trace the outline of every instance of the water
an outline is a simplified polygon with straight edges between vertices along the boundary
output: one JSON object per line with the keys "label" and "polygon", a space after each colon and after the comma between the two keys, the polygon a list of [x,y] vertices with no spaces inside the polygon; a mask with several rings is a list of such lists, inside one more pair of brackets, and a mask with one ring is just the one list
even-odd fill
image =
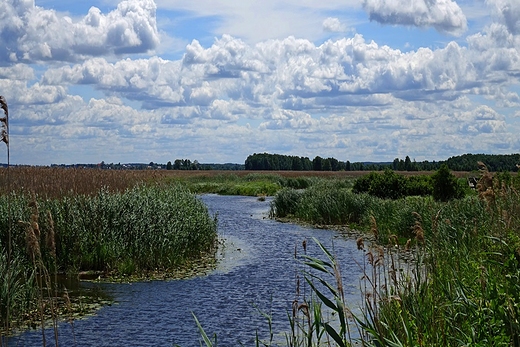
{"label": "water", "polygon": [[[249,197],[206,195],[200,197],[207,205],[211,214],[218,213],[219,234],[226,239],[225,246],[219,255],[222,259],[218,268],[206,276],[185,280],[157,281],[127,284],[97,284],[85,283],[85,286],[99,286],[115,299],[115,304],[103,308],[94,316],[75,321],[73,329],[66,323],[61,323],[59,329],[59,345],[64,346],[200,346],[200,334],[191,313],[196,315],[209,336],[217,334],[218,346],[254,346],[256,332],[263,340],[268,338],[268,322],[258,311],[272,314],[276,340],[285,341],[284,332],[288,330],[287,316],[296,294],[296,276],[304,267],[294,257],[296,246],[298,254],[303,254],[302,241],[307,239],[307,254],[325,259],[311,238],[315,237],[336,252],[340,260],[347,300],[354,309],[360,301],[359,282],[362,275],[359,264],[363,263],[363,253],[358,251],[354,240],[342,238],[332,231],[312,229],[268,219],[269,199],[262,201]],[[42,346],[41,331],[30,331],[9,340],[9,346]],[[48,346],[54,346],[53,332],[49,329],[46,333]]]}

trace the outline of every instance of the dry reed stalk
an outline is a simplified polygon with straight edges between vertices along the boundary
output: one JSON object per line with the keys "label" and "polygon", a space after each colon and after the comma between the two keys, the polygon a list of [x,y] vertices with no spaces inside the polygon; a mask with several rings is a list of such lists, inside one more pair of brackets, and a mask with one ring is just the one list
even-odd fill
{"label": "dry reed stalk", "polygon": [[[5,143],[7,148],[7,189],[9,193],[11,188],[10,173],[10,162],[9,139],[9,124],[8,107],[6,99],[0,95],[0,107],[4,113],[4,117],[0,117],[0,121],[1,125],[0,131],[1,141]],[[10,205],[10,193],[8,196],[8,231],[7,260],[8,264],[11,264],[12,254],[12,235]],[[6,331],[9,332],[10,328],[10,306],[8,303],[6,310],[7,317],[6,322]],[[11,282],[10,278],[7,278],[7,289],[8,297],[10,294],[10,282]],[[2,345],[3,339],[0,334],[0,346]],[[8,270],[8,276],[10,276],[10,272]]]}
{"label": "dry reed stalk", "polygon": [[359,250],[364,250],[364,241],[363,237],[359,237],[356,241],[358,251]]}
{"label": "dry reed stalk", "polygon": [[397,247],[399,246],[399,241],[397,235],[393,234],[389,236],[389,240],[391,244]]}
{"label": "dry reed stalk", "polygon": [[410,251],[411,241],[411,239],[408,239],[405,245],[405,251]]}
{"label": "dry reed stalk", "polygon": [[4,117],[0,117],[1,127],[0,134],[1,138],[0,141],[4,142],[8,147],[9,145],[9,135],[8,114],[8,106],[6,101],[4,97],[0,95],[0,107],[4,112]]}
{"label": "dry reed stalk", "polygon": [[422,218],[420,214],[416,212],[411,213],[416,217],[416,219],[413,227],[413,231],[416,236],[416,239],[419,244],[424,244],[425,240],[424,234],[424,230],[422,226]]}
{"label": "dry reed stalk", "polygon": [[493,175],[489,171],[487,167],[484,163],[479,161],[478,163],[479,169],[481,176],[477,184],[477,190],[479,197],[483,200],[487,202],[488,206],[495,201],[495,195],[493,181]]}
{"label": "dry reed stalk", "polygon": [[378,234],[379,234],[376,220],[374,216],[372,215],[370,215],[370,229],[374,236],[375,240],[379,239],[378,238]]}

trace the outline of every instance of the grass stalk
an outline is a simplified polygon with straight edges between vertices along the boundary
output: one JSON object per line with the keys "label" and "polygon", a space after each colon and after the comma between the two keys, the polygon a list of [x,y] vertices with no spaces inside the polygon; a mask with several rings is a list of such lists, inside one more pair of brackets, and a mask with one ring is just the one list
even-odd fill
{"label": "grass stalk", "polygon": [[[0,140],[6,144],[7,152],[7,189],[9,193],[11,189],[10,182],[10,158],[9,135],[9,118],[8,105],[6,99],[0,95],[0,107],[4,113],[4,117],[0,117],[0,121],[1,125],[0,130]],[[8,268],[10,267],[12,259],[12,243],[11,216],[9,212],[8,213],[8,223],[7,260]],[[10,327],[10,321],[11,309],[10,300],[8,300],[6,304],[6,322],[5,330],[9,335]],[[7,298],[9,298],[11,294],[11,271],[7,271],[6,275],[7,289]],[[0,347],[3,346],[3,338],[0,333]],[[8,210],[10,212],[10,199],[8,194]],[[7,346],[7,337],[5,343]]]}

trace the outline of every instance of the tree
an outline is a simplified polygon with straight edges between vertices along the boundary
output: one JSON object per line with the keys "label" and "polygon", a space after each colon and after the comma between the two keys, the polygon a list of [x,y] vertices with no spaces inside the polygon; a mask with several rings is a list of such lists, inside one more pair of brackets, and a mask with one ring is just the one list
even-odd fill
{"label": "tree", "polygon": [[322,163],[323,159],[319,156],[317,156],[313,159],[312,164],[313,162],[313,170],[316,171],[322,171]]}
{"label": "tree", "polygon": [[412,164],[411,160],[409,156],[406,156],[405,160],[404,167],[406,171],[412,171]]}
{"label": "tree", "polygon": [[460,198],[464,196],[464,192],[463,188],[459,184],[457,178],[452,174],[446,164],[442,164],[440,168],[432,175],[433,185],[433,196],[435,200],[442,201],[448,201],[453,199]]}
{"label": "tree", "polygon": [[168,161],[166,166],[166,170],[172,170],[172,165],[171,161]]}

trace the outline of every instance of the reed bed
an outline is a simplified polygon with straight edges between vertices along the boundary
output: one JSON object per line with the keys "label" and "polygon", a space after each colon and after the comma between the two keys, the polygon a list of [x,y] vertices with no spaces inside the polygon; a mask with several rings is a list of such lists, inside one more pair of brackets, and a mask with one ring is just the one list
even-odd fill
{"label": "reed bed", "polygon": [[[42,199],[35,195],[16,195],[11,198],[11,210],[7,211],[6,196],[0,197],[0,215],[6,216],[11,214],[14,220],[35,222],[39,225],[38,242],[44,242],[40,248],[44,258],[52,252],[56,253],[58,271],[82,271],[86,270],[113,271],[127,267],[134,268],[139,271],[166,268],[179,265],[211,249],[216,239],[216,220],[209,215],[206,206],[187,190],[179,185],[168,187],[158,185],[136,186],[121,193],[112,193],[102,188],[95,196],[83,195],[66,196],[61,199]],[[26,238],[25,223],[18,223],[13,229],[13,247],[17,256],[25,255],[27,242]],[[0,219],[0,230],[6,230],[6,219]],[[54,238],[55,250],[45,241]],[[3,246],[7,241],[3,233],[0,240]]]}
{"label": "reed bed", "polygon": [[[358,247],[366,253],[365,274],[360,284],[365,303],[360,314],[351,316],[361,336],[354,339],[344,334],[346,326],[341,323],[334,326],[319,322],[320,315],[301,313],[301,322],[312,322],[301,326],[299,332],[304,338],[290,345],[299,346],[337,345],[342,346],[360,345],[365,346],[520,346],[520,210],[519,177],[499,174],[493,177],[484,167],[476,194],[446,202],[438,202],[428,197],[418,197],[395,200],[384,200],[357,194],[358,201],[353,205],[348,201],[357,199],[347,190],[320,188],[323,192],[308,192],[280,191],[273,203],[273,213],[279,210],[295,217],[318,223],[325,223],[337,221],[354,223],[367,233],[358,239]],[[312,259],[306,263],[313,268],[321,271],[322,275],[312,278],[323,287],[312,287],[316,302],[307,303],[307,307],[327,307],[336,312],[345,304],[338,295],[340,286],[326,280],[335,278],[333,269],[336,265],[328,250],[324,250],[325,260]],[[364,206],[363,213],[353,219],[355,206]],[[310,327],[315,337],[311,340],[304,327]],[[283,208],[277,206],[277,200]]]}
{"label": "reed bed", "polygon": [[[121,192],[138,184],[142,184],[159,181],[163,176],[160,171],[136,170],[107,170],[83,168],[41,167],[17,166],[10,168],[9,177],[7,168],[0,168],[0,195],[6,195],[10,193],[23,194],[29,194],[34,193],[41,197],[50,198],[60,198],[64,196],[81,195],[96,195],[101,188],[107,189],[113,192]],[[11,184],[7,184],[9,179]]]}
{"label": "reed bed", "polygon": [[207,257],[206,263],[212,261],[217,239],[217,219],[209,215],[204,203],[181,185],[148,184],[150,185],[137,185],[122,192],[112,192],[108,189],[102,189],[96,194],[85,195],[75,194],[53,199],[32,194],[13,194],[0,196],[0,243],[0,258],[5,259],[8,239],[7,230],[8,216],[19,223],[12,225],[12,257],[9,265],[0,268],[3,278],[10,278],[10,286],[3,282],[0,294],[2,315],[0,319],[1,326],[8,326],[6,321],[17,322],[31,308],[48,299],[46,306],[55,301],[55,292],[41,292],[53,287],[50,274],[92,271],[111,278],[157,278],[175,277],[178,271],[189,267],[203,257]]}

